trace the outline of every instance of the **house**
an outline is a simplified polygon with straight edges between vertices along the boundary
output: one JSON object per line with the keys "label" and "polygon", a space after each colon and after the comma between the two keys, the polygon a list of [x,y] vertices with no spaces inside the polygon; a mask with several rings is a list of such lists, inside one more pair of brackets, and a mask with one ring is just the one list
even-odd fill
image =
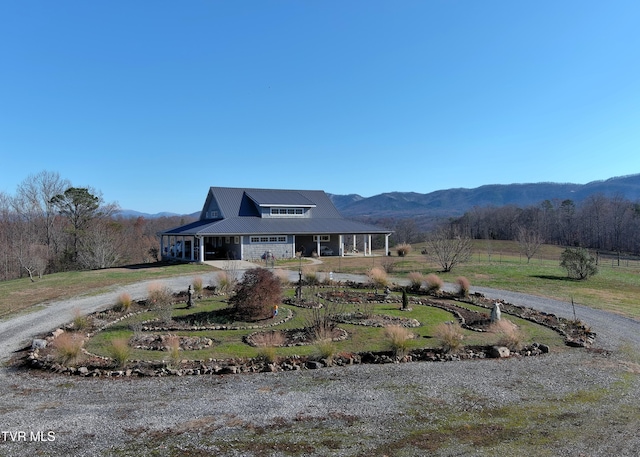
{"label": "house", "polygon": [[373,235],[385,235],[385,252],[389,252],[388,240],[392,232],[383,228],[343,218],[324,191],[308,190],[245,189],[241,188],[211,187],[208,194],[198,221],[159,233],[161,252],[164,259],[177,259],[202,262],[208,260],[221,259],[255,260],[267,257],[294,258],[298,252],[304,256],[317,255],[343,255],[347,252],[356,252],[356,245],[364,246],[363,255],[371,255],[371,241]]}

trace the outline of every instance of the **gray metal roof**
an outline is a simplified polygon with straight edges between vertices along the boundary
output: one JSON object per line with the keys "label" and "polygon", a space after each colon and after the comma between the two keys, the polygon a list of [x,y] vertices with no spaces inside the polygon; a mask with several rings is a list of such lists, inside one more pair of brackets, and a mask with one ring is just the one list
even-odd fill
{"label": "gray metal roof", "polygon": [[[281,190],[211,187],[200,220],[161,233],[167,235],[230,236],[235,235],[270,234],[388,234],[391,230],[343,218],[324,191],[304,190]],[[261,218],[258,206],[297,206],[310,208],[312,216],[303,218],[293,217]],[[208,204],[213,199],[217,204],[223,219],[209,220],[203,218]]]}
{"label": "gray metal roof", "polygon": [[257,217],[235,217],[214,221],[200,221],[163,232],[166,235],[230,236],[237,235],[296,234],[300,235],[335,234],[386,234],[392,231],[383,228],[342,218],[321,219],[301,218],[264,219]]}

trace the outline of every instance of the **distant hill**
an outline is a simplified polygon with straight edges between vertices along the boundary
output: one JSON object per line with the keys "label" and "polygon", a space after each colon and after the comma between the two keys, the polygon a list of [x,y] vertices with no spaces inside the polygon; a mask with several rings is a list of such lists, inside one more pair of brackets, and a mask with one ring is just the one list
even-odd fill
{"label": "distant hill", "polygon": [[134,218],[143,217],[149,219],[154,219],[164,217],[189,216],[188,217],[200,218],[200,211],[190,214],[186,215],[169,212],[163,212],[151,214],[132,210],[122,209],[115,214],[124,218]]}
{"label": "distant hill", "polygon": [[497,185],[487,185],[472,189],[458,188],[440,190],[425,194],[410,192],[395,192],[385,193],[366,198],[358,195],[328,195],[344,217],[353,218],[374,222],[387,218],[413,218],[420,226],[424,226],[438,219],[449,217],[458,217],[474,207],[515,205],[521,207],[536,205],[546,200],[550,201],[571,199],[577,204],[592,195],[600,194],[610,197],[618,195],[632,201],[640,200],[640,174],[636,174],[583,184],[557,183],[544,182],[540,183]]}

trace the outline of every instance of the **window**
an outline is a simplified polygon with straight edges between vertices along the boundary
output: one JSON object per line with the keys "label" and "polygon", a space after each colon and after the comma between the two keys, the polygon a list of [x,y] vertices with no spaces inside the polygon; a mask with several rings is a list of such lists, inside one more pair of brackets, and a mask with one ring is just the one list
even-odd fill
{"label": "window", "polygon": [[318,241],[323,242],[329,242],[330,240],[330,235],[314,235],[313,237],[313,241],[316,242]]}
{"label": "window", "polygon": [[270,236],[250,236],[250,243],[287,243],[287,235],[272,235]]}
{"label": "window", "polygon": [[282,216],[295,217],[299,217],[304,216],[304,208],[292,208],[272,207],[270,210],[270,214],[273,216],[277,216],[282,217]]}
{"label": "window", "polygon": [[235,236],[234,239],[234,244],[239,244],[240,237],[239,236]]}

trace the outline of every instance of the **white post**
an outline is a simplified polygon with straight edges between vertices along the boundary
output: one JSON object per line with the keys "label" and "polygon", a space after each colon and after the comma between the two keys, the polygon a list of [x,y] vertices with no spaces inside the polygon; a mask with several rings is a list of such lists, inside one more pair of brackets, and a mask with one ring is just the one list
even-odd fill
{"label": "white post", "polygon": [[339,235],[339,252],[341,257],[344,257],[344,250],[343,235]]}
{"label": "white post", "polygon": [[387,256],[389,252],[389,234],[385,234],[385,254],[383,255]]}
{"label": "white post", "polygon": [[372,235],[370,234],[369,233],[368,237],[369,255],[372,255]]}

